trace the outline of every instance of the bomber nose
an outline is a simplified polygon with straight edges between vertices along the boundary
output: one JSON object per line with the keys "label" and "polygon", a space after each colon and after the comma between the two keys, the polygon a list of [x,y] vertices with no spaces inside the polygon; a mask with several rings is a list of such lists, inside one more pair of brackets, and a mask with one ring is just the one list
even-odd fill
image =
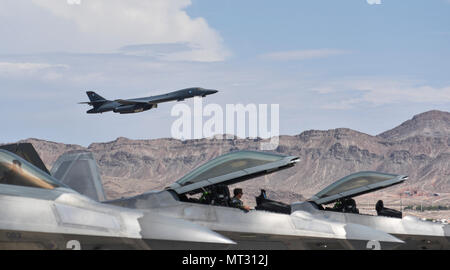
{"label": "bomber nose", "polygon": [[214,94],[218,92],[218,90],[210,89],[206,90],[205,90],[207,95],[209,95]]}

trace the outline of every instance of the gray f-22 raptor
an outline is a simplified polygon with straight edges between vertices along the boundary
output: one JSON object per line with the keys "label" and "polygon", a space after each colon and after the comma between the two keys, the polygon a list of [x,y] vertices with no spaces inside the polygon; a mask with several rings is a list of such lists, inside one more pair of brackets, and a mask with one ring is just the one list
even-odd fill
{"label": "gray f-22 raptor", "polygon": [[174,101],[183,101],[184,99],[196,97],[204,97],[218,92],[217,90],[200,88],[201,87],[195,87],[191,88],[188,88],[172,92],[165,94],[147,97],[131,99],[127,99],[107,100],[91,90],[86,92],[90,100],[89,102],[82,102],[78,104],[87,104],[94,107],[86,112],[89,114],[102,113],[112,111],[115,113],[125,114],[143,112],[157,107],[159,103]]}
{"label": "gray f-22 raptor", "polygon": [[[0,250],[9,249],[157,249],[177,248],[182,249],[205,249],[236,244],[231,240],[213,231],[190,221],[162,216],[152,211],[127,209],[97,202],[77,192],[32,164],[25,159],[0,148]],[[82,176],[84,168],[89,168],[90,164],[81,159],[81,166],[70,166],[69,170],[75,170],[75,175]],[[18,149],[21,154],[28,158],[32,157],[27,146],[22,150],[20,146],[7,148],[14,151]]]}
{"label": "gray f-22 raptor", "polygon": [[[106,201],[94,157],[90,152],[68,152],[59,158],[51,170],[51,176],[43,172],[39,174],[44,181],[38,181],[27,169],[26,162],[13,154],[0,150],[0,181],[0,211],[0,248],[31,248],[29,242],[47,244],[40,248],[51,248],[46,240],[62,239],[56,248],[73,247],[74,243],[83,248],[133,248],[196,249],[200,248],[225,249],[448,249],[450,242],[450,226],[423,221],[408,216],[404,217],[400,211],[386,208],[380,203],[376,204],[377,216],[360,214],[353,197],[403,183],[408,176],[374,172],[361,172],[349,175],[331,184],[307,201],[294,203],[289,205],[268,199],[264,190],[256,200],[257,205],[253,211],[236,208],[231,204],[228,186],[294,166],[300,159],[295,156],[285,156],[273,153],[248,151],[234,151],[218,157],[198,167],[162,191],[151,191],[129,198]],[[80,232],[69,229],[65,225],[90,228],[94,226],[100,229],[118,229],[109,237],[87,237],[90,232]],[[127,216],[134,213],[138,215],[139,226],[118,228],[113,221],[122,216],[127,225],[135,224],[136,220]],[[7,147],[12,151],[20,153],[34,163],[30,150]],[[26,177],[16,178],[14,173],[20,164]],[[63,188],[45,189],[51,182],[58,182]],[[37,199],[47,200],[50,205],[39,208]],[[43,215],[51,207],[57,215],[52,221],[50,214]],[[66,193],[55,199],[50,197],[55,190]],[[334,208],[323,207],[336,201]],[[29,228],[34,222],[43,226]],[[41,233],[52,229],[50,236]],[[2,240],[2,229],[7,238]],[[126,235],[131,230],[135,235]],[[20,197],[12,201],[11,196]],[[28,235],[30,228],[34,233]],[[37,198],[38,191],[43,192]]]}

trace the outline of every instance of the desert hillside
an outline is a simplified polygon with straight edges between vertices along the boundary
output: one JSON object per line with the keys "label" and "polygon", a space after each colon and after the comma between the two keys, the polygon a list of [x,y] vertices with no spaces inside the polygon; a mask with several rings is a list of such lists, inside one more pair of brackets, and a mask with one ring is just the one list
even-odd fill
{"label": "desert hillside", "polygon": [[[450,113],[441,111],[429,111],[416,116],[397,127],[375,136],[345,128],[326,130],[310,130],[294,136],[281,136],[279,146],[275,151],[282,154],[300,156],[300,161],[295,167],[276,173],[240,184],[246,192],[245,201],[254,202],[253,196],[259,195],[259,188],[266,188],[268,195],[275,199],[290,202],[308,198],[336,180],[347,175],[358,171],[371,170],[409,175],[409,180],[401,185],[358,198],[362,203],[372,203],[379,198],[383,198],[394,204],[400,202],[404,205],[419,203],[450,205]],[[253,139],[206,139],[182,141],[173,139],[135,140],[119,138],[112,142],[94,143],[87,148],[75,145],[68,145],[35,139],[24,140],[33,144],[49,169],[58,157],[66,151],[85,149],[93,152],[99,166],[107,195],[110,199],[138,194],[153,189],[163,189],[194,168],[219,155],[232,151],[245,149],[259,150],[261,140]]]}

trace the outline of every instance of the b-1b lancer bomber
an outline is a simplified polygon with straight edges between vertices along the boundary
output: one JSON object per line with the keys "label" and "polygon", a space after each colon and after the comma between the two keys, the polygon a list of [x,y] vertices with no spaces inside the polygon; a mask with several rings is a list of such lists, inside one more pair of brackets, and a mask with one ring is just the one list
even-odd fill
{"label": "b-1b lancer bomber", "polygon": [[131,99],[127,99],[107,100],[91,90],[86,92],[90,100],[89,102],[81,102],[78,104],[87,104],[94,107],[86,112],[89,114],[102,113],[112,111],[115,113],[125,114],[143,112],[157,107],[159,103],[174,101],[183,101],[184,99],[196,97],[205,97],[208,95],[214,94],[218,92],[217,90],[207,89],[196,87],[188,88],[172,92],[165,94],[147,97]]}

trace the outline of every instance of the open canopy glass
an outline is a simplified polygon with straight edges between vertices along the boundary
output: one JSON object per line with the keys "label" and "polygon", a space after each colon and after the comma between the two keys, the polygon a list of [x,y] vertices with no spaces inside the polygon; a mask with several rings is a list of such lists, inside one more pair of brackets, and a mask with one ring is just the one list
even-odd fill
{"label": "open canopy glass", "polygon": [[170,187],[179,194],[194,191],[213,184],[230,184],[246,180],[257,176],[286,168],[292,166],[298,161],[298,157],[292,156],[287,156],[264,152],[248,151],[236,151],[218,157],[198,167],[180,179]]}
{"label": "open canopy glass", "polygon": [[327,204],[343,198],[352,197],[360,195],[401,183],[407,179],[407,176],[403,175],[399,175],[377,172],[366,171],[349,175],[333,183],[315,195],[310,199],[318,204]]}
{"label": "open canopy glass", "polygon": [[60,183],[54,178],[22,158],[8,151],[0,149],[0,184],[4,184],[33,187],[48,189],[53,189],[59,187],[66,187],[65,185]]}

